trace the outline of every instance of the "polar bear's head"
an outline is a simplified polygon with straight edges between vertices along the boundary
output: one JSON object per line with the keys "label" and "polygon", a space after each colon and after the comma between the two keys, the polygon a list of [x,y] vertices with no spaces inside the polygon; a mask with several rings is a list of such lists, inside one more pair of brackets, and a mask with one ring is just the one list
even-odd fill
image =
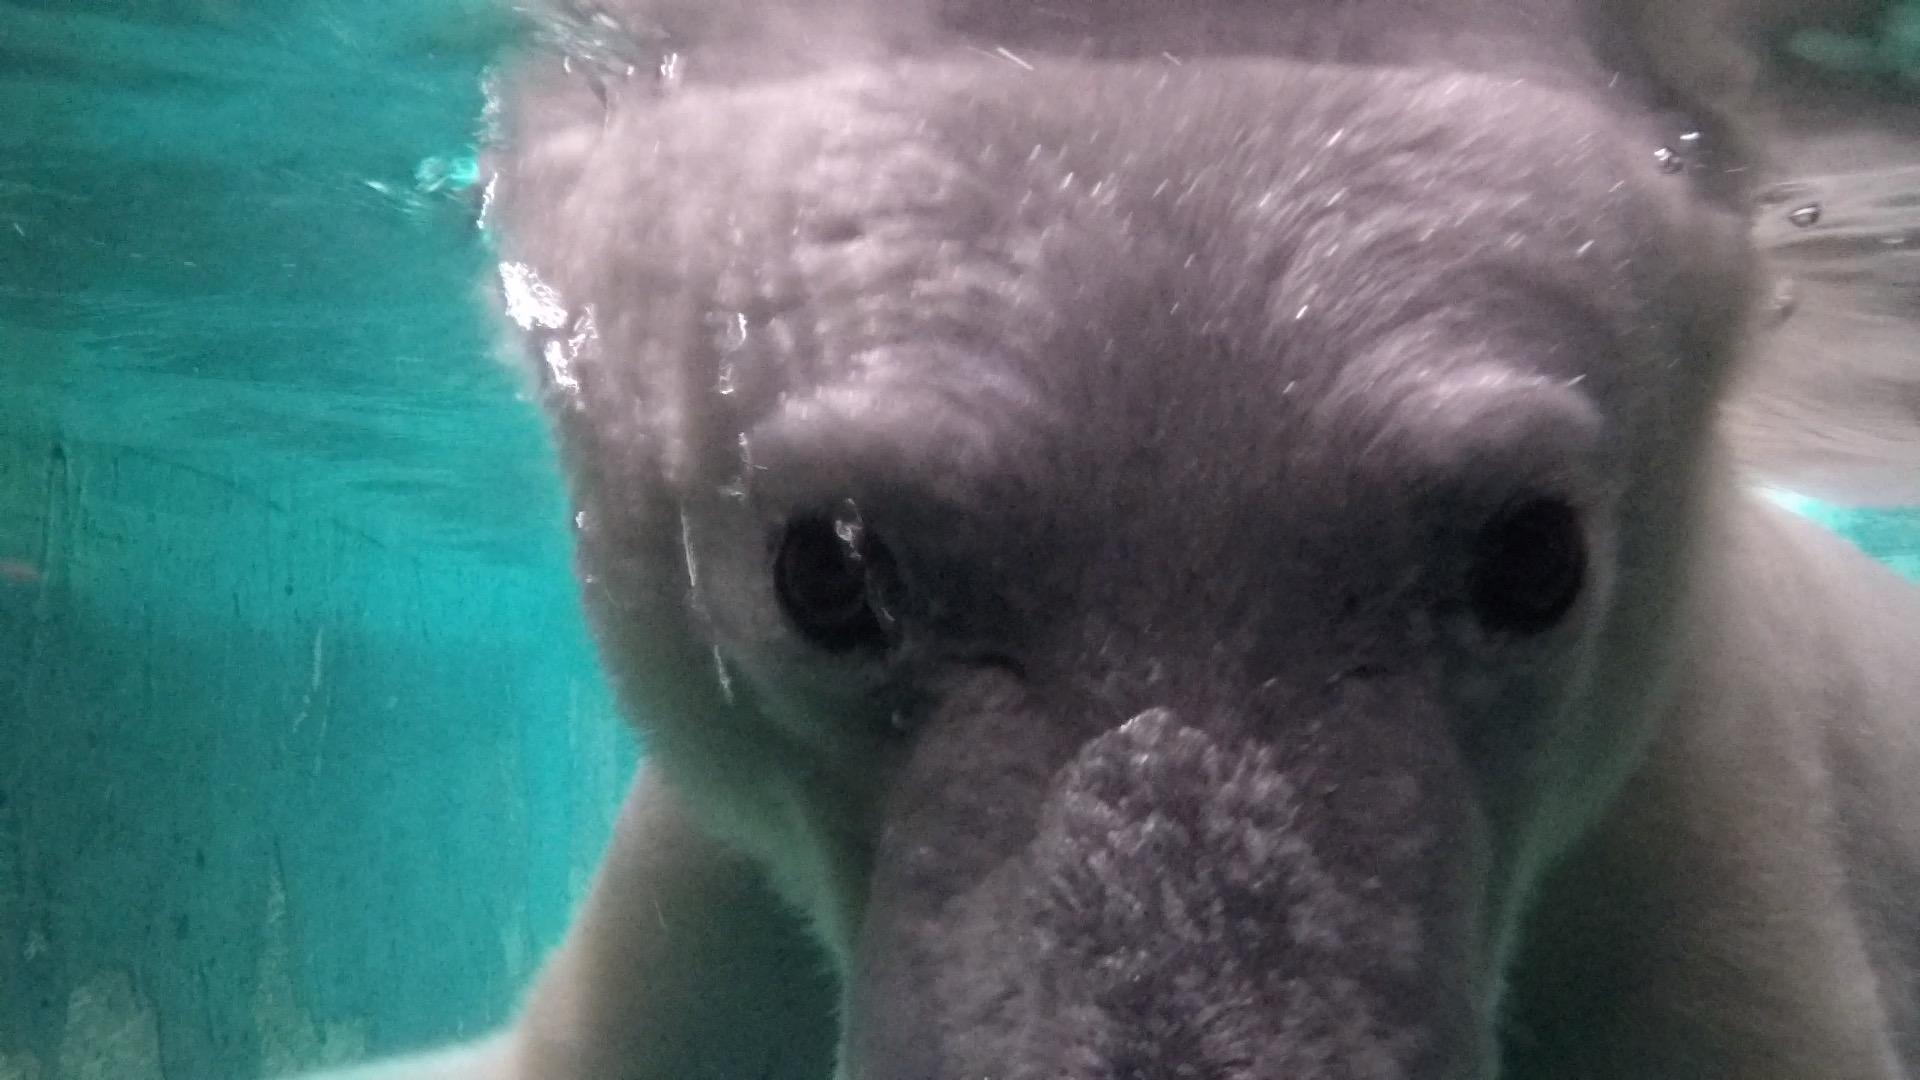
{"label": "polar bear's head", "polygon": [[1532,879],[1612,795],[1650,736],[1685,590],[1678,587],[1713,448],[1707,431],[1746,304],[1744,229],[1677,160],[1700,136],[1578,87],[1411,66],[1030,58],[934,56],[660,90],[546,88],[515,118],[494,191],[510,304],[529,328],[575,483],[584,587],[613,672],[653,755],[711,823],[766,862],[839,958],[847,982],[846,1067],[864,1080],[1481,1075],[1490,1059],[1500,970]]}

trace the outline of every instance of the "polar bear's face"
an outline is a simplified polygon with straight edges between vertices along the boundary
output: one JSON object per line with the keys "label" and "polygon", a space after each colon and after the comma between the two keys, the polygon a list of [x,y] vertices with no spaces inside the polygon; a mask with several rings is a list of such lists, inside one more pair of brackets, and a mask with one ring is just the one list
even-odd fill
{"label": "polar bear's face", "polygon": [[848,981],[846,1067],[862,1080],[1481,1075],[1490,1059],[1497,975],[1530,880],[1611,795],[1652,732],[1717,385],[1745,294],[1740,222],[1692,202],[1687,181],[1662,167],[1656,134],[1579,101],[1492,80],[1217,62],[1180,69],[1066,64],[1024,73],[933,66],[683,97],[544,134],[502,179],[511,266],[532,266],[572,314],[550,320],[542,349],[582,512],[581,565],[610,663],[659,762],[718,826],[765,859],[838,953]]}

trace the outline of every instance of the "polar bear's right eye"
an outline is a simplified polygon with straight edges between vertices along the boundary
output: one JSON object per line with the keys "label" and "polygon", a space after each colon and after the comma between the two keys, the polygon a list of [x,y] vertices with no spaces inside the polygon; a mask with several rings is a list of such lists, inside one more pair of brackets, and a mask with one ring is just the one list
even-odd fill
{"label": "polar bear's right eye", "polygon": [[1470,601],[1481,624],[1492,631],[1524,635],[1539,634],[1555,626],[1571,611],[1584,588],[1587,574],[1587,544],[1579,512],[1560,497],[1534,496],[1509,505],[1484,526],[1477,541],[1470,581]]}
{"label": "polar bear's right eye", "polygon": [[854,506],[847,504],[832,513],[810,513],[791,519],[780,538],[773,565],[775,593],[782,608],[797,629],[815,645],[830,652],[846,652],[865,647],[885,647],[892,620],[877,600],[876,578],[887,571],[892,562],[883,545],[869,532]]}

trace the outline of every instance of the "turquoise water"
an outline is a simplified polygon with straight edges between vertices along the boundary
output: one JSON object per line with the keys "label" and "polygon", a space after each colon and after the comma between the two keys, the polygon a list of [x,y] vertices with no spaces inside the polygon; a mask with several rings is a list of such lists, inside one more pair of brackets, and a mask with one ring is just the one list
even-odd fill
{"label": "turquoise water", "polygon": [[59,3],[0,3],[0,1080],[245,1078],[437,1040],[496,1022],[559,931],[601,843],[634,755],[606,699],[575,611],[559,482],[541,429],[510,368],[492,354],[479,290],[484,257],[467,205],[430,175],[473,143],[482,70],[501,28],[460,7],[361,2]]}
{"label": "turquoise water", "polygon": [[[606,699],[574,607],[559,483],[548,444],[512,370],[493,356],[479,283],[486,256],[463,196],[444,178],[472,148],[484,67],[509,28],[477,0],[405,5],[388,0],[0,1],[0,1080],[248,1078],[426,1044],[496,1023],[561,927],[597,854],[635,754]],[[1920,577],[1920,518],[1804,508]]]}

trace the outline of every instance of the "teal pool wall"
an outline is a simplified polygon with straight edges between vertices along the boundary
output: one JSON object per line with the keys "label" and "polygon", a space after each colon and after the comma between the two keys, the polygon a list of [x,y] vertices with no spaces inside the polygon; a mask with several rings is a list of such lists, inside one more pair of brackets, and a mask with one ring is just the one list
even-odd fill
{"label": "teal pool wall", "polygon": [[493,350],[480,287],[488,258],[468,205],[437,170],[468,153],[478,133],[484,71],[508,26],[494,0],[0,0],[0,1080],[244,1080],[430,1044],[495,1024],[561,931],[599,853],[636,753],[605,695],[575,607],[561,486],[538,418]]}
{"label": "teal pool wall", "polygon": [[454,552],[398,547],[188,468],[109,444],[11,437],[0,443],[0,678],[0,1080],[234,1078],[271,1075],[475,1032],[500,1019],[559,932],[597,857],[635,756],[593,670],[559,536],[548,558],[507,563]]}

